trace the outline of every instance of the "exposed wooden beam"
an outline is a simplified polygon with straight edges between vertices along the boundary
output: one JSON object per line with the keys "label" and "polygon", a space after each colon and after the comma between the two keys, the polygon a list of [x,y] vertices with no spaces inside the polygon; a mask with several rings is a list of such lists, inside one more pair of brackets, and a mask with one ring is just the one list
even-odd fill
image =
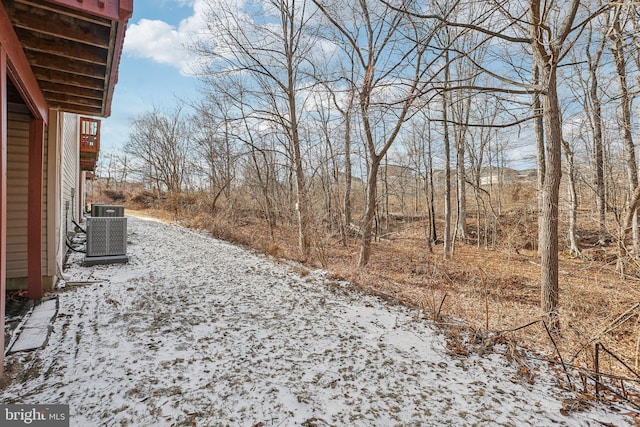
{"label": "exposed wooden beam", "polygon": [[105,97],[104,101],[105,105],[104,110],[104,117],[110,116],[112,100],[115,87],[118,81],[118,71],[125,38],[126,28],[126,21],[120,21],[114,23],[115,38],[114,39],[112,49],[110,49],[111,55],[110,59],[108,62],[108,68],[107,72],[109,77],[105,90]]}
{"label": "exposed wooden beam", "polygon": [[21,47],[20,41],[15,33],[10,19],[1,3],[0,4],[0,43],[5,49],[7,61],[7,74],[18,90],[34,117],[43,119],[46,125],[48,118],[48,107],[25,54]]}
{"label": "exposed wooden beam", "polygon": [[57,4],[49,3],[45,0],[14,0],[14,2],[36,7],[58,14],[63,14],[72,17],[80,17],[83,19],[98,25],[102,25],[109,26],[112,19],[85,13],[79,10],[63,7]]}
{"label": "exposed wooden beam", "polygon": [[[73,107],[69,111],[106,117],[110,115],[113,92],[118,79],[118,69],[121,57],[127,21],[132,14],[133,0],[4,0],[5,16],[9,25],[0,24],[0,30],[9,29],[15,39],[20,36],[19,42],[9,44],[13,46],[24,46],[19,52],[27,58],[26,65],[37,80],[35,86],[47,87],[45,102],[52,101],[51,107],[60,108]],[[33,104],[23,84],[19,80],[16,85],[21,95],[33,111]],[[8,55],[9,75],[13,81],[23,75],[22,70],[12,71],[12,55]],[[61,94],[76,95],[84,99],[74,101],[68,98],[60,99]],[[92,100],[100,97],[102,103],[100,110],[96,111]],[[48,108],[41,108],[36,117],[48,114]],[[70,86],[80,87],[85,91],[67,90]],[[82,105],[87,105],[90,110],[82,110]],[[112,12],[104,12],[110,8]]]}
{"label": "exposed wooden beam", "polygon": [[44,53],[33,54],[32,52],[27,51],[26,53],[31,63],[32,67],[40,67],[72,74],[79,76],[92,77],[98,79],[104,79],[106,72],[106,66],[74,60],[70,60],[70,58]]}
{"label": "exposed wooden beam", "polygon": [[80,97],[98,100],[103,100],[103,91],[94,89],[86,88],[64,84],[45,81],[40,81],[40,85],[46,97],[49,98],[51,94],[73,94]]}
{"label": "exposed wooden beam", "polygon": [[83,76],[79,76],[67,73],[57,70],[53,70],[43,67],[39,67],[33,67],[33,71],[38,80],[70,85],[73,86],[77,86],[90,89],[104,90],[104,79],[100,79]]}
{"label": "exposed wooden beam", "polygon": [[77,104],[72,104],[61,102],[51,103],[51,108],[58,109],[62,111],[84,115],[97,116],[103,116],[103,111],[102,107],[96,108],[85,106],[80,106]]}
{"label": "exposed wooden beam", "polygon": [[110,27],[98,26],[85,20],[60,14],[55,15],[55,19],[52,19],[52,12],[34,6],[17,3],[14,2],[10,10],[13,24],[16,27],[73,41],[105,48],[109,46],[110,32]]}
{"label": "exposed wooden beam", "polygon": [[80,106],[86,106],[100,108],[102,104],[102,99],[97,99],[85,98],[81,97],[74,93],[65,94],[55,93],[50,93],[45,91],[45,95],[51,105],[59,103],[74,104]]}
{"label": "exposed wooden beam", "polygon": [[32,118],[30,122],[29,135],[28,196],[27,229],[27,245],[28,297],[32,300],[40,300],[43,294],[42,277],[42,204],[43,182],[44,140],[44,123],[42,119]]}
{"label": "exposed wooden beam", "polygon": [[105,65],[107,64],[108,50],[107,46],[102,48],[71,41],[44,34],[38,34],[22,28],[17,28],[16,32],[26,52],[39,52],[53,54],[59,56],[76,59],[91,63]]}
{"label": "exposed wooden beam", "polygon": [[81,1],[75,0],[45,0],[47,3],[56,4],[67,7],[70,9],[81,11],[87,14],[103,17],[112,20],[129,19],[132,14],[133,8],[133,0],[85,0]]}

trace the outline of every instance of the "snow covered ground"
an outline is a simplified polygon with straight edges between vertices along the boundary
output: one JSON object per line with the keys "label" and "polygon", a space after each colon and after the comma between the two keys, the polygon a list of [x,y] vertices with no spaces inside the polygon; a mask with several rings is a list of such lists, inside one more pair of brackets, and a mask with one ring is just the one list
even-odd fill
{"label": "snow covered ground", "polygon": [[308,426],[536,425],[631,425],[631,421],[607,407],[597,407],[567,416],[560,414],[564,393],[555,386],[556,380],[543,364],[531,363],[536,383],[530,384],[517,375],[517,367],[496,354],[456,358],[446,354],[445,339],[407,308],[389,306],[373,297],[357,293],[345,285],[326,285],[330,280],[319,270],[302,277],[290,266],[276,263],[246,250],[176,226],[129,217],[129,264],[83,267],[77,254],[65,274],[68,282],[98,282],[82,286],[68,286],[59,295],[59,309],[47,347],[34,353],[18,353],[8,356],[7,365],[24,364],[16,380],[0,393],[0,403],[69,403],[73,426],[168,426],[173,425]]}

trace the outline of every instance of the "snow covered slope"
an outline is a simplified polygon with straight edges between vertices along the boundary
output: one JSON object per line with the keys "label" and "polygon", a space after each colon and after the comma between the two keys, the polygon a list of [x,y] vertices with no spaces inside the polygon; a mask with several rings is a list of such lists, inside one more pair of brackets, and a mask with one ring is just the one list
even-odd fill
{"label": "snow covered slope", "polygon": [[32,354],[19,353],[8,356],[8,364],[23,363],[29,379],[20,377],[0,393],[3,403],[69,403],[73,426],[123,425],[136,426],[204,425],[274,426],[519,425],[600,425],[601,421],[625,426],[631,422],[604,406],[566,416],[560,414],[562,393],[543,364],[530,366],[537,374],[533,385],[519,379],[516,367],[497,354],[454,359],[445,352],[445,339],[406,308],[388,306],[375,298],[352,291],[348,286],[325,286],[328,281],[319,270],[303,278],[285,265],[278,264],[248,251],[179,227],[131,217],[129,224],[129,264],[82,267],[78,255],[65,273],[69,282],[103,282],[69,287],[59,294],[59,310],[47,347]]}

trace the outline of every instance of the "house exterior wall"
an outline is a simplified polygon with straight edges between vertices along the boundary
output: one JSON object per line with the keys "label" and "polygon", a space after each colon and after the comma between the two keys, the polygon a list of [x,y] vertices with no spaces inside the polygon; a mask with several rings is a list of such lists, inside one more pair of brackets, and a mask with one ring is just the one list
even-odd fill
{"label": "house exterior wall", "polygon": [[82,214],[79,210],[79,164],[79,122],[77,114],[62,113],[62,157],[61,161],[62,173],[61,189],[62,219],[63,232],[68,236],[72,236],[75,230],[74,221],[79,223]]}
{"label": "house exterior wall", "polygon": [[62,114],[57,111],[51,110],[49,113],[49,131],[46,140],[47,152],[48,154],[46,159],[47,167],[47,171],[46,175],[47,183],[46,191],[48,204],[48,215],[46,219],[48,236],[47,243],[47,269],[46,276],[50,278],[54,283],[56,278],[62,271],[62,267],[63,257],[66,250],[65,242],[60,239],[61,231],[61,226],[60,179],[61,150],[59,142],[62,134]]}
{"label": "house exterior wall", "polygon": [[7,141],[7,268],[8,289],[13,287],[9,279],[27,278],[27,229],[28,165],[29,125],[30,115],[26,105],[9,104],[8,108]]}
{"label": "house exterior wall", "polygon": [[[27,287],[27,227],[28,205],[29,153],[29,125],[31,116],[25,104],[8,104],[7,145],[7,268],[6,272],[7,282],[7,289],[19,289]],[[48,148],[45,143],[44,150],[44,172],[42,192],[43,192],[41,213],[42,217],[42,246],[41,250],[43,283],[46,288],[52,286],[52,281],[49,277],[48,243],[49,237],[47,219],[48,206],[47,187],[48,183],[47,172],[47,164]]]}
{"label": "house exterior wall", "polygon": [[48,158],[48,184],[47,192],[49,199],[49,215],[47,219],[49,234],[48,244],[49,276],[57,277],[62,271],[65,258],[68,251],[67,240],[72,237],[75,232],[74,221],[80,223],[82,212],[79,212],[80,175],[79,168],[79,115],[55,111],[50,111],[50,129],[48,141],[48,150],[51,154]]}

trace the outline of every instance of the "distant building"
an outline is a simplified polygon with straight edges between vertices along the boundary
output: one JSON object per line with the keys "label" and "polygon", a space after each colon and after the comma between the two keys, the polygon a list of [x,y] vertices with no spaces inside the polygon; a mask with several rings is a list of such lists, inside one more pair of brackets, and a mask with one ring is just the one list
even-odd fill
{"label": "distant building", "polygon": [[519,171],[509,168],[500,168],[491,166],[491,167],[483,168],[480,177],[480,185],[483,186],[496,185],[501,183],[504,184],[512,183],[517,181],[519,176]]}

